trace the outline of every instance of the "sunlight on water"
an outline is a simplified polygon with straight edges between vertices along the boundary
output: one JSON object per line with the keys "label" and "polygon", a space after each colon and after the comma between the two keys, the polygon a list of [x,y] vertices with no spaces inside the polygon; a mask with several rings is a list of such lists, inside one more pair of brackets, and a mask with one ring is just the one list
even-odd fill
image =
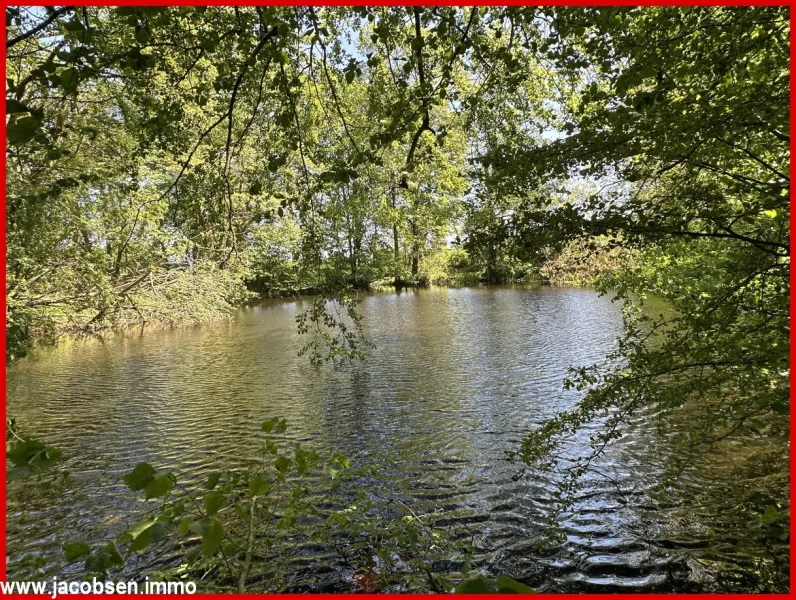
{"label": "sunlight on water", "polygon": [[[295,355],[302,344],[295,331],[295,317],[307,301],[276,300],[239,311],[232,322],[41,350],[8,369],[8,413],[29,433],[63,450],[71,476],[63,493],[35,489],[29,482],[13,484],[8,493],[8,565],[11,576],[24,577],[32,554],[44,555],[47,574],[62,573],[61,543],[76,538],[97,541],[115,535],[134,522],[142,509],[120,480],[140,460],[174,471],[180,478],[198,478],[211,471],[246,464],[246,442],[259,436],[259,422],[275,414],[288,418],[291,437],[348,455],[355,461],[382,461],[384,486],[375,493],[396,498],[420,511],[440,509],[451,524],[462,524],[475,533],[480,564],[548,591],[721,590],[750,580],[772,560],[768,550],[744,542],[744,533],[722,505],[732,506],[733,486],[723,484],[743,465],[715,456],[714,482],[695,471],[664,502],[648,494],[672,451],[662,431],[638,425],[614,445],[599,465],[601,473],[589,475],[566,512],[555,511],[556,473],[530,473],[517,480],[518,466],[505,462],[503,452],[515,449],[525,433],[578,400],[578,392],[561,390],[569,366],[603,361],[621,332],[621,306],[586,289],[489,287],[366,294],[363,298],[364,325],[375,347],[364,362],[316,367]],[[319,557],[301,566],[315,573],[316,589],[334,589],[334,571]],[[565,459],[588,451],[588,428],[567,444]],[[545,544],[552,523],[561,535]],[[729,582],[717,575],[731,570]],[[748,488],[757,485],[744,473]]]}

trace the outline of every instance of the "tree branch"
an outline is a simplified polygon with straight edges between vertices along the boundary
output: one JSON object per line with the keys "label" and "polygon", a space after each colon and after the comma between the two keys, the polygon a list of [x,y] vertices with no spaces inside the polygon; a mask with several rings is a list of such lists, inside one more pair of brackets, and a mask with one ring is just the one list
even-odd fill
{"label": "tree branch", "polygon": [[7,50],[19,43],[34,35],[45,28],[59,17],[62,15],[74,10],[75,7],[71,6],[66,6],[56,10],[46,19],[38,25],[30,30],[21,34],[14,38],[7,40],[6,45]]}

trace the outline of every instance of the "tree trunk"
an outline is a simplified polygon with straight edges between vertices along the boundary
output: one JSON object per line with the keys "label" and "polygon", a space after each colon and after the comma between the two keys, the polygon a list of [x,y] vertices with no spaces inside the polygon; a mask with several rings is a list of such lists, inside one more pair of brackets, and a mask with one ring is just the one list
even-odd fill
{"label": "tree trunk", "polygon": [[419,268],[419,245],[417,237],[417,229],[414,221],[410,221],[412,235],[413,239],[412,246],[412,262],[411,271],[413,279],[417,279]]}
{"label": "tree trunk", "polygon": [[[398,285],[400,278],[398,269],[399,265],[399,237],[397,223],[393,223],[393,239],[394,261],[394,283]],[[397,203],[395,190],[393,189],[391,196],[392,204],[392,208],[395,209]]]}
{"label": "tree trunk", "polygon": [[358,267],[359,257],[361,252],[362,238],[360,237],[355,237],[353,240],[353,256],[352,260],[353,274],[355,284],[359,283],[358,282]]}
{"label": "tree trunk", "polygon": [[350,267],[351,269],[351,275],[354,282],[356,284],[358,278],[357,271],[357,257],[359,244],[354,238],[350,216],[346,213],[347,230],[348,228],[347,241]]}

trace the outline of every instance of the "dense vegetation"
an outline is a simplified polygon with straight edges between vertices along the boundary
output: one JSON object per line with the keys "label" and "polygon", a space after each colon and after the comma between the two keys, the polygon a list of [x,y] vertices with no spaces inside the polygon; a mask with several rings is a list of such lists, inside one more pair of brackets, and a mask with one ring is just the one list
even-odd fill
{"label": "dense vegetation", "polygon": [[[501,121],[520,131],[540,127],[530,119],[548,112],[541,106],[553,74],[535,64],[519,44],[539,35],[531,13],[520,11],[365,9],[65,9],[41,31],[9,42],[8,153],[8,318],[11,341],[141,323],[174,323],[211,318],[245,299],[248,291],[266,294],[364,287],[378,281],[408,283],[448,280],[455,274],[506,278],[518,262],[489,241],[479,244],[473,261],[455,238],[468,218],[472,229],[491,233],[497,213],[485,207],[473,188],[472,160],[482,154]],[[12,8],[9,13],[10,37],[44,20],[44,14]]]}
{"label": "dense vegetation", "polygon": [[[215,318],[257,295],[312,291],[321,298],[297,325],[313,337],[306,348],[312,359],[362,354],[353,290],[375,285],[511,281],[531,277],[595,285],[626,300],[626,335],[607,365],[578,366],[568,384],[586,390],[582,403],[530,434],[513,456],[528,464],[547,460],[565,435],[598,416],[606,416],[605,428],[593,441],[596,456],[643,407],[689,412],[692,422],[681,442],[696,453],[732,435],[787,437],[789,406],[789,26],[785,8],[610,8],[468,7],[12,8],[7,8],[7,356],[22,356],[29,341],[144,324],[173,325]],[[779,537],[787,536],[787,481],[766,502],[767,526]],[[666,300],[673,310],[660,316],[636,309],[648,294]],[[327,312],[325,298],[342,304],[344,318]]]}

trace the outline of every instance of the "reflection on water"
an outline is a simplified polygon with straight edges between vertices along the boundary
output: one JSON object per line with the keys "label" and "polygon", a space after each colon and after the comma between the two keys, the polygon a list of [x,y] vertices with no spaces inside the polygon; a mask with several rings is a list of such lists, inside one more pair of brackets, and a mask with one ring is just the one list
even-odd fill
{"label": "reflection on water", "polygon": [[[375,347],[364,362],[316,367],[296,356],[302,342],[295,332],[295,317],[306,301],[273,301],[237,312],[234,321],[110,341],[80,343],[71,348],[44,349],[8,369],[7,410],[25,431],[63,450],[71,476],[63,492],[33,489],[30,483],[16,483],[8,491],[8,567],[10,576],[27,574],[32,554],[44,555],[47,576],[61,571],[60,546],[65,540],[110,538],[135,521],[142,508],[121,483],[121,476],[142,460],[173,471],[181,478],[199,477],[211,471],[243,465],[261,420],[277,414],[289,419],[291,436],[362,461],[390,457],[382,495],[395,495],[420,510],[443,509],[452,523],[464,523],[477,534],[481,566],[512,575],[542,590],[753,590],[765,585],[765,569],[779,569],[769,549],[749,537],[732,512],[735,500],[778,473],[741,473],[746,487],[728,484],[728,469],[741,470],[743,462],[718,456],[708,475],[694,471],[664,501],[649,494],[673,449],[661,429],[639,426],[614,445],[565,512],[557,512],[553,497],[557,474],[533,473],[516,480],[518,467],[502,460],[527,431],[578,400],[578,392],[561,390],[567,367],[600,361],[610,352],[621,329],[620,305],[585,289],[485,287],[367,294],[363,299],[364,325]],[[566,448],[569,458],[588,452],[588,427]],[[544,545],[552,521],[560,527],[561,541]],[[786,469],[787,449],[762,448],[771,455]],[[748,442],[737,451],[750,452]]]}

